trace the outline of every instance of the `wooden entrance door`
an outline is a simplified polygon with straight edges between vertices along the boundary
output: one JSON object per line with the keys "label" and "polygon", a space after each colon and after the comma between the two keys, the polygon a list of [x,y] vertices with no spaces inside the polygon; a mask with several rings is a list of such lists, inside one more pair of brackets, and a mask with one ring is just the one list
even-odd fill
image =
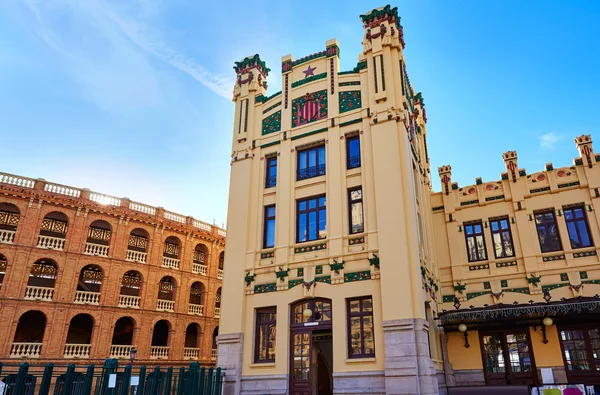
{"label": "wooden entrance door", "polygon": [[529,337],[526,330],[512,330],[487,333],[481,333],[480,338],[482,355],[484,363],[484,370],[486,378],[487,385],[504,385],[517,384],[522,385],[535,383],[535,365]]}
{"label": "wooden entrance door", "polygon": [[312,376],[313,376],[311,359],[312,351],[312,332],[309,330],[294,330],[291,335],[291,361],[290,389],[291,395],[312,395]]}

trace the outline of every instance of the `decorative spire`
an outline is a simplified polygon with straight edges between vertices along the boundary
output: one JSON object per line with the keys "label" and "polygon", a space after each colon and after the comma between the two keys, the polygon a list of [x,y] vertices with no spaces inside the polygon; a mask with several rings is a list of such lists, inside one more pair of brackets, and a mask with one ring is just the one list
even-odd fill
{"label": "decorative spire", "polygon": [[581,159],[586,158],[586,162],[589,168],[592,168],[594,159],[593,153],[592,140],[590,135],[583,135],[576,138],[575,139],[576,146],[579,152]]}
{"label": "decorative spire", "polygon": [[505,153],[504,152],[503,157],[509,178],[515,183],[519,175],[517,161],[517,155],[516,151],[509,151]]}
{"label": "decorative spire", "polygon": [[447,195],[449,194],[451,183],[451,167],[450,165],[446,165],[438,168],[438,173],[444,189],[444,193]]}

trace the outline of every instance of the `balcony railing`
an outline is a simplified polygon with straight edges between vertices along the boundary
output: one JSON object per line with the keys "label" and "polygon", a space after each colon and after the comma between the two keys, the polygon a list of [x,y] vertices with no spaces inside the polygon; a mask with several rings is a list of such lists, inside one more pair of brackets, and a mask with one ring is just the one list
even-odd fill
{"label": "balcony railing", "polygon": [[357,168],[361,166],[361,159],[360,155],[355,155],[357,156],[352,156],[347,158],[347,169],[350,169]]}
{"label": "balcony railing", "polygon": [[13,244],[15,238],[16,232],[16,231],[0,229],[0,243],[11,244]]}
{"label": "balcony railing", "polygon": [[203,305],[191,304],[189,304],[189,308],[188,313],[191,314],[203,316]]}
{"label": "balcony railing", "polygon": [[78,304],[82,304],[99,305],[100,303],[100,292],[78,291],[76,291],[76,293],[74,303]]}
{"label": "balcony railing", "polygon": [[216,359],[217,355],[217,349],[212,349],[211,352],[211,359],[214,360]]}
{"label": "balcony railing", "polygon": [[91,345],[89,344],[65,344],[64,358],[83,359],[87,359],[90,357],[90,353]]}
{"label": "balcony railing", "polygon": [[139,309],[140,307],[140,299],[142,299],[138,296],[123,295],[119,295],[118,307],[129,308],[134,308]]}
{"label": "balcony railing", "polygon": [[24,298],[25,299],[31,300],[52,301],[53,296],[54,288],[46,287],[31,286],[27,286],[26,291]]}
{"label": "balcony railing", "polygon": [[162,266],[165,267],[175,269],[179,269],[179,264],[180,260],[179,259],[171,258],[163,256],[162,262]]}
{"label": "balcony railing", "polygon": [[205,265],[194,263],[193,264],[192,269],[193,273],[204,275],[206,276],[207,274],[207,266]]}
{"label": "balcony railing", "polygon": [[153,359],[168,359],[168,357],[169,347],[157,346],[151,346],[151,354],[150,358]]}
{"label": "balcony railing", "polygon": [[108,253],[109,247],[105,245],[101,245],[88,242],[86,242],[84,253],[88,255],[100,256],[104,257],[108,257]]}
{"label": "balcony railing", "polygon": [[266,178],[265,183],[265,188],[269,188],[277,186],[276,185],[277,176],[273,176],[271,177]]}
{"label": "balcony railing", "polygon": [[110,352],[110,358],[123,359],[129,359],[130,357],[130,353],[131,349],[135,346],[131,345],[111,345]]}
{"label": "balcony railing", "polygon": [[220,307],[216,307],[215,310],[214,316],[215,318],[219,318],[220,316]]}
{"label": "balcony railing", "polygon": [[158,299],[157,302],[157,306],[156,311],[161,311],[174,312],[174,308],[175,302],[173,301]]}
{"label": "balcony railing", "polygon": [[219,279],[223,279],[224,274],[224,270],[222,269],[218,269],[217,278]]}
{"label": "balcony railing", "polygon": [[38,239],[37,247],[40,248],[52,249],[61,251],[64,250],[65,240],[64,238],[53,237],[49,236],[40,235]]}
{"label": "balcony railing", "polygon": [[41,353],[42,343],[21,343],[14,342],[12,345],[9,358],[39,358]]}
{"label": "balcony railing", "polygon": [[327,174],[326,173],[326,165],[324,164],[319,164],[321,165],[313,166],[297,170],[297,179],[298,181],[319,176]]}
{"label": "balcony railing", "polygon": [[127,250],[126,259],[127,261],[143,263],[146,263],[147,256],[147,252],[142,252],[130,250]]}
{"label": "balcony railing", "polygon": [[198,348],[196,348],[184,347],[184,359],[187,360],[198,360],[199,358],[199,353],[200,349]]}

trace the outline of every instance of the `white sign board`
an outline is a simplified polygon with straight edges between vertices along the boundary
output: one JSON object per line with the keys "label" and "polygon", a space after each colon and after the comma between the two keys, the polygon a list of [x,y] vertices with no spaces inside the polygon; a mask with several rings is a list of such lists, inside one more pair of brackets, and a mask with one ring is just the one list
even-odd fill
{"label": "white sign board", "polygon": [[109,377],[108,384],[108,388],[115,388],[116,386],[116,381],[117,375],[115,374],[110,374]]}
{"label": "white sign board", "polygon": [[545,384],[554,384],[554,380],[553,373],[551,368],[541,368],[542,383]]}
{"label": "white sign board", "polygon": [[131,376],[130,385],[133,386],[138,386],[139,384],[139,376]]}

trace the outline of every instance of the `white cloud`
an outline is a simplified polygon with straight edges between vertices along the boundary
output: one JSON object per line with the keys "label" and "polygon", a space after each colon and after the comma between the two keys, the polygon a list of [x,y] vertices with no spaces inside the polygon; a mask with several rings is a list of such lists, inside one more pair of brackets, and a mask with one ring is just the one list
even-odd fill
{"label": "white cloud", "polygon": [[556,132],[550,132],[548,133],[542,134],[540,137],[540,147],[544,149],[553,149],[556,144],[562,140],[563,136],[562,136]]}

